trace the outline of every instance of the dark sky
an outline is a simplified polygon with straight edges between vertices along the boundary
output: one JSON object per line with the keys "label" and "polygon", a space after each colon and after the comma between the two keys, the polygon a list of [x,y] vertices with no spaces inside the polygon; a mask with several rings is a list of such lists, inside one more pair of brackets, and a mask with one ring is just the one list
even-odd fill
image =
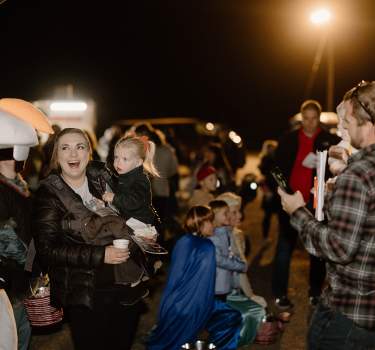
{"label": "dark sky", "polygon": [[[277,137],[285,130],[288,117],[298,112],[321,33],[308,22],[308,11],[320,2],[299,0],[189,0],[109,1],[8,0],[0,6],[0,97],[17,97],[30,100],[51,97],[55,86],[71,83],[82,97],[91,97],[97,102],[99,131],[110,125],[112,120],[133,117],[191,116],[207,120],[224,122],[244,136],[249,148],[258,148],[264,138]],[[335,19],[331,34],[334,40],[336,80],[335,99],[337,103],[345,92],[362,79],[374,80],[375,50],[375,0],[337,0],[328,3],[335,12]],[[318,99],[325,105],[326,59],[324,55],[311,97]]]}

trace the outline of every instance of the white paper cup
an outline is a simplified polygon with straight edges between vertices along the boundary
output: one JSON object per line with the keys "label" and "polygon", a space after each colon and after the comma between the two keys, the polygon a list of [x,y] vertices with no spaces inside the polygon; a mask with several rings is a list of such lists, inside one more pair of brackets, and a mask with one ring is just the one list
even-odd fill
{"label": "white paper cup", "polygon": [[123,249],[128,248],[129,242],[129,240],[125,239],[115,239],[114,241],[113,239],[113,244],[116,248],[120,248]]}

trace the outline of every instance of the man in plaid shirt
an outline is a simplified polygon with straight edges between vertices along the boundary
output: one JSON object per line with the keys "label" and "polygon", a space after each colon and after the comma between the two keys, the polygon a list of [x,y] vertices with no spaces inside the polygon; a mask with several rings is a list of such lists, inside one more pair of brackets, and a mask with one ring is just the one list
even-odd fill
{"label": "man in plaid shirt", "polygon": [[320,304],[315,311],[311,321],[308,337],[309,350],[320,349],[375,349],[375,125],[375,81],[371,82],[362,82],[344,95],[343,104],[345,108],[344,127],[348,132],[352,146],[358,149],[358,153],[349,157],[347,166],[337,178],[332,191],[325,201],[326,222],[318,222],[306,208],[302,195],[298,190],[294,195],[289,195],[278,188],[283,208],[291,217],[291,223],[298,232],[300,237],[309,253],[322,258],[326,261],[328,284]]}

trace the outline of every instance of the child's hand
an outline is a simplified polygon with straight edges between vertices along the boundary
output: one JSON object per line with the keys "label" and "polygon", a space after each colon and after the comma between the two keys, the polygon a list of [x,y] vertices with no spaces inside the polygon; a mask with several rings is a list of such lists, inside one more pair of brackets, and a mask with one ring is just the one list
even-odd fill
{"label": "child's hand", "polygon": [[105,192],[102,197],[103,201],[110,203],[112,202],[114,197],[114,193],[110,192]]}
{"label": "child's hand", "polygon": [[267,303],[265,299],[261,296],[259,296],[254,294],[251,296],[251,300],[252,300],[260,305],[265,308],[267,307]]}

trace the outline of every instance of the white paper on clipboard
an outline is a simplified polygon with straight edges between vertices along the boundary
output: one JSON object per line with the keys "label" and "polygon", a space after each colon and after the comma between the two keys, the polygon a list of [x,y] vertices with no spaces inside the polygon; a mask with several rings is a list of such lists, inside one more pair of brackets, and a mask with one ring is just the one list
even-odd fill
{"label": "white paper on clipboard", "polygon": [[323,151],[317,151],[317,205],[315,211],[315,218],[319,221],[323,221],[324,219],[323,206],[324,206],[325,184],[325,173],[327,157],[327,150]]}

